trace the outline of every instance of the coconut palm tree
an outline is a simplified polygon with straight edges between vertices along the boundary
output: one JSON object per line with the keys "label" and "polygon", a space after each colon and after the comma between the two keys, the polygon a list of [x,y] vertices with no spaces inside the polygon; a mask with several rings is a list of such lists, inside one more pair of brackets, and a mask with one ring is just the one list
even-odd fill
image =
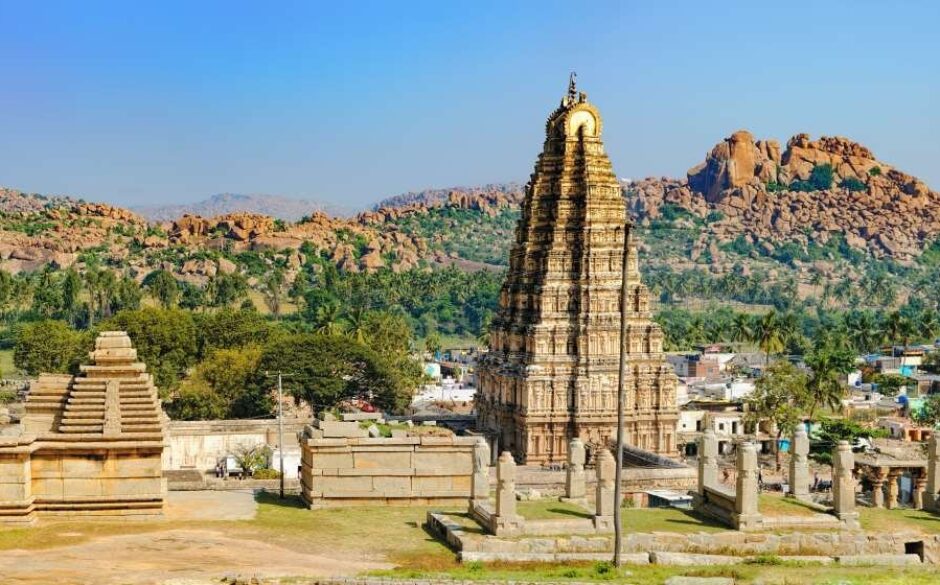
{"label": "coconut palm tree", "polygon": [[765,363],[769,363],[769,355],[781,353],[785,348],[788,340],[785,325],[777,311],[772,309],[758,319],[754,329],[754,338],[758,345],[761,351],[765,353]]}

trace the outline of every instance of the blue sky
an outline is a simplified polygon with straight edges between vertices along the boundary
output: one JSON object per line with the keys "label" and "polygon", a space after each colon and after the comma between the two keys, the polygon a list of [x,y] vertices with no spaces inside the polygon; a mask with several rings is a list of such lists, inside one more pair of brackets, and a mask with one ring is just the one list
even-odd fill
{"label": "blue sky", "polygon": [[718,141],[740,127],[784,142],[796,132],[845,135],[871,147],[878,157],[940,188],[940,2],[753,2],[297,2],[73,2],[0,0],[0,185],[131,205],[193,201],[218,192],[265,193],[311,198],[360,208],[388,195],[415,189],[527,179],[541,146],[544,120],[563,94],[569,70],[578,71],[579,85],[604,114],[606,145],[619,176],[683,175]]}

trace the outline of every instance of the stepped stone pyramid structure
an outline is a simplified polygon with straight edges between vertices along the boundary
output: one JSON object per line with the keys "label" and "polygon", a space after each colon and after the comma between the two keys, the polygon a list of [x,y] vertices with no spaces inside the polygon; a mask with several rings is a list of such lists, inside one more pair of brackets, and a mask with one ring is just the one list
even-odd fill
{"label": "stepped stone pyramid structure", "polygon": [[[510,258],[510,268],[500,294],[498,313],[491,324],[489,351],[478,368],[477,425],[497,443],[497,450],[510,449],[518,461],[528,464],[565,461],[568,442],[576,436],[596,450],[615,439],[620,338],[620,303],[626,202],[601,140],[602,120],[598,110],[576,91],[572,78],[567,96],[547,120],[544,147],[528,184]],[[629,304],[626,310],[627,334],[623,349],[627,354],[625,439],[630,446],[669,457],[677,455],[676,435],[677,431],[676,376],[664,358],[662,330],[651,321],[649,290],[640,282],[636,246],[631,246],[628,267]]]}
{"label": "stepped stone pyramid structure", "polygon": [[31,522],[37,513],[67,515],[161,515],[167,485],[162,476],[162,455],[165,443],[165,419],[153,381],[144,364],[137,361],[137,353],[125,332],[102,332],[96,340],[90,365],[82,365],[80,376],[44,375],[31,382],[21,436],[0,438],[0,522]]}

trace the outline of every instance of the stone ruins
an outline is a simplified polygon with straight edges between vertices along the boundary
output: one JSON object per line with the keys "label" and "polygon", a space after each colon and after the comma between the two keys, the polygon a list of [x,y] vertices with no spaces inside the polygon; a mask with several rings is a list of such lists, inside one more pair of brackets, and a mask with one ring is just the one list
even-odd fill
{"label": "stone ruins", "polygon": [[[601,141],[602,120],[598,111],[572,83],[567,96],[547,120],[544,146],[527,188],[510,260],[510,268],[500,294],[499,308],[491,326],[489,351],[479,367],[478,427],[488,433],[498,451],[509,450],[521,464],[564,463],[570,438],[579,437],[588,446],[591,457],[615,436],[620,342],[620,295],[626,210],[621,189]],[[626,384],[626,443],[665,456],[676,456],[677,380],[662,351],[663,333],[651,320],[649,293],[640,280],[635,245],[631,245],[628,269],[629,305],[625,311],[629,320],[624,348],[629,360]]]}
{"label": "stone ruins", "polygon": [[301,495],[310,508],[335,506],[388,504],[397,505],[432,505],[465,504],[475,487],[474,461],[479,458],[476,451],[479,438],[450,436],[399,436],[388,438],[373,438],[356,422],[329,420],[330,415],[323,415],[312,424],[306,426],[301,437]]}
{"label": "stone ruins", "polygon": [[155,386],[143,363],[137,361],[137,353],[126,333],[110,331],[100,334],[90,355],[91,364],[81,366],[80,376],[44,375],[32,382],[20,436],[0,438],[0,522],[32,522],[36,515],[156,516],[162,514],[166,488],[161,461],[165,443],[164,418]]}

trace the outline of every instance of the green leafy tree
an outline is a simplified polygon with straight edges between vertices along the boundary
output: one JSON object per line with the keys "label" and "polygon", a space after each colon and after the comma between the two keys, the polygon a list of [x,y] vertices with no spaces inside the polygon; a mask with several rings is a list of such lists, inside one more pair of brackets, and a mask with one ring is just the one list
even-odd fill
{"label": "green leafy tree", "polygon": [[198,329],[199,356],[205,356],[215,349],[233,348],[263,345],[276,327],[257,311],[238,310],[229,308],[224,308],[213,313],[197,316],[195,319]]}
{"label": "green leafy tree", "polygon": [[62,291],[54,271],[50,266],[40,272],[34,290],[32,300],[32,311],[42,318],[47,319],[51,318],[60,312],[62,304]]}
{"label": "green leafy tree", "polygon": [[160,269],[152,272],[147,275],[142,284],[149,292],[154,299],[165,309],[173,308],[177,305],[180,295],[180,290],[179,285],[175,277],[169,271]]}
{"label": "green leafy tree", "polygon": [[184,420],[202,420],[228,418],[250,418],[271,414],[272,406],[268,393],[263,391],[259,393],[250,384],[258,369],[262,351],[258,346],[213,350],[203,361],[196,365],[192,373],[180,386],[178,393],[166,407],[173,418]]}
{"label": "green leafy tree", "polygon": [[770,422],[776,431],[776,439],[773,446],[777,468],[780,467],[779,441],[783,436],[791,434],[800,420],[810,401],[807,390],[807,376],[790,362],[780,360],[768,366],[755,385],[755,389],[746,400],[746,410],[745,421],[755,426],[766,421]]}
{"label": "green leafy tree", "polygon": [[148,307],[138,310],[122,311],[101,325],[101,329],[120,330],[127,332],[137,350],[139,357],[154,375],[156,384],[164,393],[175,388],[186,371],[196,360],[198,348],[196,326],[191,313],[178,309],[165,309],[153,307]]}
{"label": "green leafy tree", "polygon": [[68,322],[74,325],[79,309],[79,298],[82,291],[82,281],[77,271],[72,268],[68,268],[65,272],[61,282],[61,307],[63,315]]}
{"label": "green leafy tree", "polygon": [[75,372],[79,364],[90,348],[88,336],[71,328],[67,323],[57,320],[43,320],[20,326],[15,337],[14,364],[33,376],[43,373],[66,373]]}
{"label": "green leafy tree", "polygon": [[271,388],[270,373],[280,371],[291,375],[285,382],[285,390],[310,404],[316,412],[335,407],[344,400],[357,398],[367,400],[381,409],[390,410],[401,409],[409,403],[414,390],[413,379],[396,368],[396,364],[384,358],[369,348],[345,336],[303,333],[280,337],[266,345],[253,383],[257,392]]}
{"label": "green leafy tree", "polygon": [[285,276],[283,271],[280,267],[275,267],[264,280],[264,287],[263,291],[266,305],[267,305],[272,315],[276,318],[280,317],[282,306],[283,291],[285,283]]}
{"label": "green leafy tree", "polygon": [[217,307],[223,307],[230,306],[247,297],[248,288],[246,280],[241,274],[235,273],[227,273],[219,272],[211,277],[207,285],[206,293],[210,306]]}
{"label": "green leafy tree", "polygon": [[884,395],[890,397],[896,396],[900,392],[901,388],[911,386],[916,387],[916,382],[900,374],[878,374],[872,377],[872,382],[877,384],[879,392]]}
{"label": "green leafy tree", "polygon": [[931,427],[936,427],[940,422],[940,394],[931,394],[926,397],[921,408],[911,413],[911,418],[919,425]]}
{"label": "green leafy tree", "polygon": [[813,418],[816,411],[820,406],[827,406],[833,410],[841,409],[841,402],[846,392],[843,377],[855,368],[855,357],[854,353],[839,343],[829,338],[823,337],[818,339],[812,352],[806,356],[806,364],[812,371],[807,386],[809,394],[809,418]]}
{"label": "green leafy tree", "polygon": [[870,439],[888,436],[887,430],[867,428],[854,421],[844,418],[823,418],[819,423],[818,428],[813,434],[810,441],[810,457],[823,464],[832,464],[831,455],[834,448],[840,441],[847,441],[853,445],[861,438]]}

